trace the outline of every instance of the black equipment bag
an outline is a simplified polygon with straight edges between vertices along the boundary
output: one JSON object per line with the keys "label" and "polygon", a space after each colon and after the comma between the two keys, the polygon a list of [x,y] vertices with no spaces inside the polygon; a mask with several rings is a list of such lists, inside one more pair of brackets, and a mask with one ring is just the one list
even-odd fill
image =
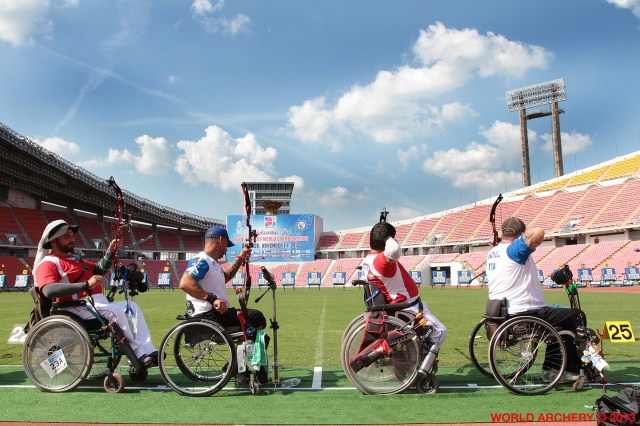
{"label": "black equipment bag", "polygon": [[622,390],[615,396],[611,397],[604,395],[600,398],[596,400],[596,418],[598,426],[605,426],[614,425],[618,426],[623,425],[627,426],[640,425],[640,388],[634,387],[629,387]]}

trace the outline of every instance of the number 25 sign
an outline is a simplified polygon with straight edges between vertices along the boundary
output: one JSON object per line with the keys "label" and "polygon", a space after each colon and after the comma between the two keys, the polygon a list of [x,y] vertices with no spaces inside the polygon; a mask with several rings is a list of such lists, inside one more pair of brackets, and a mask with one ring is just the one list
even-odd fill
{"label": "number 25 sign", "polygon": [[605,328],[603,338],[605,339],[609,339],[613,342],[634,342],[635,338],[629,321],[606,321],[605,324]]}

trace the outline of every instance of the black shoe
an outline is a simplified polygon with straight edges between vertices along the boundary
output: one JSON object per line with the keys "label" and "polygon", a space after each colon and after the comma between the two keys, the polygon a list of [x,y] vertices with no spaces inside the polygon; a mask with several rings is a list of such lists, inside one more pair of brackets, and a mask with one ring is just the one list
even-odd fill
{"label": "black shoe", "polygon": [[267,370],[265,366],[261,366],[259,370],[256,373],[256,375],[260,384],[264,385],[264,384],[268,383],[269,379],[268,380]]}
{"label": "black shoe", "polygon": [[146,354],[140,357],[139,360],[146,368],[158,367],[158,353],[159,352],[155,351],[150,354]]}
{"label": "black shoe", "polygon": [[245,371],[241,373],[237,373],[236,378],[237,383],[240,384],[246,384],[250,382],[250,372],[245,370]]}

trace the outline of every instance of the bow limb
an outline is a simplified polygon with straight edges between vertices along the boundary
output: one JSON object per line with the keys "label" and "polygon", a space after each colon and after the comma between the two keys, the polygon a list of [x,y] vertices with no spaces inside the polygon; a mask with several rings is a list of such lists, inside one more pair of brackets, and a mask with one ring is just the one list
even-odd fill
{"label": "bow limb", "polygon": [[[246,321],[245,334],[249,335],[253,334],[253,327],[249,322],[249,318],[247,310],[247,303],[249,299],[252,282],[250,271],[250,253],[248,253],[246,257],[242,259],[242,263],[245,273],[244,284],[242,289],[236,287],[236,295],[239,301],[244,319]],[[245,222],[246,234],[244,237],[246,247],[252,248],[257,238],[257,232],[252,227],[250,219],[251,215],[251,201],[249,196],[247,184],[243,182],[241,186],[243,192],[245,216]]]}
{"label": "bow limb", "polygon": [[[112,229],[112,236],[115,241],[112,252],[114,276],[114,282],[121,282],[126,300],[127,296],[126,289],[124,285],[127,278],[127,268],[122,267],[119,256],[120,248],[120,244],[122,240],[124,229],[128,227],[128,225],[124,219],[123,209],[125,204],[123,192],[112,176],[107,182],[110,188],[114,191],[116,204],[114,215],[115,220]],[[115,285],[111,287],[108,297],[111,302],[118,287]]]}
{"label": "bow limb", "polygon": [[499,195],[492,205],[491,211],[489,216],[489,220],[492,225],[493,233],[493,240],[492,245],[497,246],[500,241],[499,234],[496,225],[496,209],[499,204],[503,199],[502,193]]}

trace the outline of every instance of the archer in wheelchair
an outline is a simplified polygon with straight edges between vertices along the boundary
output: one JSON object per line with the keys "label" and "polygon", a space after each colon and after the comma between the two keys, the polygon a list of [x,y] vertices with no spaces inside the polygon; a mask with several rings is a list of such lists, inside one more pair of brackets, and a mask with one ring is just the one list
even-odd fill
{"label": "archer in wheelchair", "polygon": [[420,299],[417,285],[399,262],[401,247],[395,239],[396,228],[384,220],[372,227],[370,235],[371,253],[363,260],[362,271],[366,281],[357,281],[353,284],[364,284],[367,312],[353,320],[343,334],[342,347],[342,362],[345,373],[351,382],[365,394],[400,393],[415,382],[419,393],[435,393],[439,387],[435,374],[437,370],[437,354],[447,335],[447,329],[428,309],[427,305]]}
{"label": "archer in wheelchair", "polygon": [[[104,274],[111,266],[111,250],[115,247],[116,241],[112,241],[106,254],[98,264],[74,256],[74,235],[78,230],[78,225],[70,225],[62,220],[56,220],[46,227],[39,244],[34,266],[35,285],[31,292],[37,307],[32,313],[26,332],[28,332],[23,351],[23,364],[28,377],[39,388],[46,391],[59,392],[75,389],[85,378],[100,378],[105,376],[105,390],[115,393],[125,389],[122,376],[114,371],[123,354],[130,362],[129,374],[133,381],[144,381],[147,376],[147,368],[157,366],[157,351],[153,344],[143,313],[134,301],[112,302],[102,293],[105,282]],[[133,267],[127,268],[129,283],[139,291],[146,289],[141,276]],[[106,357],[106,362],[94,364],[94,348],[96,357]]]}
{"label": "archer in wheelchair", "polygon": [[248,384],[253,394],[260,393],[260,386],[269,382],[266,352],[270,338],[263,331],[267,323],[263,313],[259,310],[246,308],[246,298],[240,299],[241,309],[231,308],[225,285],[231,280],[251,254],[250,246],[244,247],[237,258],[223,269],[217,261],[225,256],[228,247],[234,246],[225,228],[216,225],[206,232],[204,250],[190,260],[180,280],[180,288],[186,292],[187,313],[177,317],[183,321],[170,330],[163,340],[161,347],[160,371],[166,383],[179,393],[186,395],[211,395],[224,387],[234,375],[239,384]]}
{"label": "archer in wheelchair", "polygon": [[[595,332],[586,328],[586,317],[580,306],[576,286],[572,279],[573,275],[567,266],[555,271],[551,277],[556,283],[565,285],[572,307],[548,306],[538,280],[536,265],[531,255],[544,240],[544,231],[540,228],[527,229],[523,221],[512,216],[502,224],[502,241],[488,253],[486,268],[489,294],[485,325],[489,342],[489,361],[492,376],[512,392],[520,394],[538,394],[546,392],[559,383],[574,383],[574,389],[581,389],[586,379],[592,380],[601,375],[602,368],[593,369],[597,363],[585,364],[585,352],[601,359],[597,345],[599,341]],[[474,331],[474,335],[479,329],[480,323]],[[472,351],[473,342],[469,343]]]}

